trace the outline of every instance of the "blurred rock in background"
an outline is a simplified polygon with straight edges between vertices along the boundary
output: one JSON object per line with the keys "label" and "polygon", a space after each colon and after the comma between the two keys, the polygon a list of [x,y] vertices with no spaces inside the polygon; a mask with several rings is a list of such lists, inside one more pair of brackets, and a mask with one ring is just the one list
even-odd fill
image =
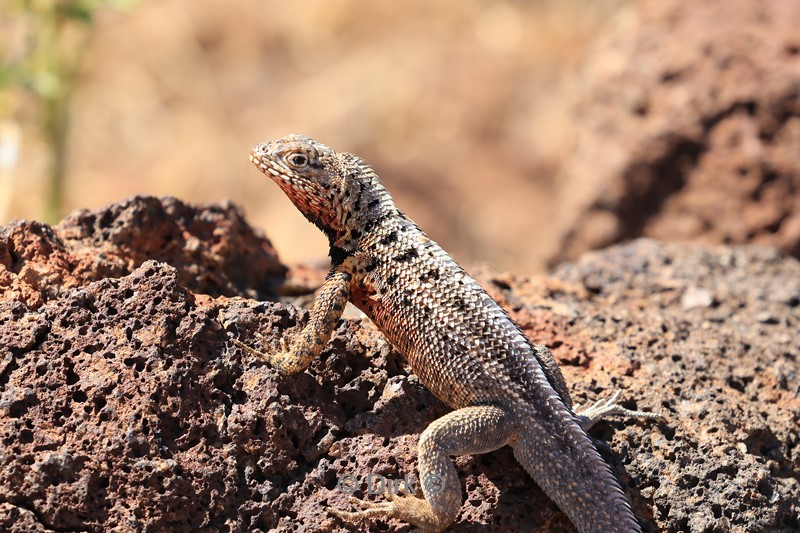
{"label": "blurred rock in background", "polygon": [[[289,261],[325,257],[325,240],[247,160],[249,148],[257,142],[295,132],[311,135],[341,151],[356,152],[375,166],[402,208],[458,258],[485,260],[516,270],[529,271],[542,265],[540,231],[546,230],[554,213],[552,204],[554,165],[563,158],[569,118],[565,109],[565,81],[571,80],[592,39],[627,2],[574,0],[563,2],[436,2],[368,3],[344,0],[290,3],[277,1],[141,0],[128,10],[97,9],[73,100],[64,211],[102,206],[137,194],[172,195],[188,201],[215,202],[225,197],[244,205],[249,219],[268,230],[282,258]],[[3,225],[13,218],[41,219],[48,156],[36,126],[42,112],[23,97],[5,109],[24,125],[23,149],[10,208]],[[34,24],[18,11],[12,21]]]}
{"label": "blurred rock in background", "polygon": [[[225,197],[243,205],[250,220],[267,229],[285,262],[324,258],[326,241],[246,159],[250,145],[292,132],[309,134],[339,150],[355,152],[374,165],[401,207],[460,261],[489,261],[497,267],[530,274],[587,250],[643,235],[669,240],[773,244],[797,256],[800,251],[800,158],[796,149],[800,135],[800,3],[779,1],[637,2],[580,0],[528,2],[498,1],[371,3],[343,0],[290,3],[274,1],[142,0],[123,10],[100,8],[91,13],[92,28],[71,99],[63,210],[98,207],[137,194],[172,195],[191,202],[215,202]],[[5,223],[14,218],[41,219],[47,185],[45,174],[50,156],[41,138],[42,109],[14,85],[0,96],[0,112],[21,129],[18,164],[4,175]],[[24,52],[26,34],[38,21],[18,10],[0,24],[5,31],[0,39],[5,59]]]}
{"label": "blurred rock in background", "polygon": [[756,243],[778,247],[795,256],[800,256],[800,33],[800,2],[738,0],[731,2],[644,2],[637,11],[624,15],[593,48],[582,71],[576,98],[570,105],[576,136],[573,152],[562,162],[557,189],[559,211],[547,236],[551,241],[549,260],[553,263],[576,258],[581,252],[640,236],[672,241],[699,241],[709,243]]}

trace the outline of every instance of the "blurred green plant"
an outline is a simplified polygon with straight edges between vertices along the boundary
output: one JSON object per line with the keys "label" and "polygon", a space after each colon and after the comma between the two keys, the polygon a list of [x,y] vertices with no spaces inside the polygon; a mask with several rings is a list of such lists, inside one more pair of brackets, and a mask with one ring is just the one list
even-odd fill
{"label": "blurred green plant", "polygon": [[13,13],[18,19],[4,26],[17,25],[20,44],[0,57],[0,112],[11,106],[9,92],[19,88],[33,95],[41,109],[38,114],[41,130],[50,151],[48,184],[44,208],[44,219],[51,224],[57,222],[62,214],[69,128],[69,113],[71,98],[78,84],[80,67],[93,27],[96,12],[103,7],[129,9],[138,0],[1,0],[9,7],[2,9],[8,14]]}

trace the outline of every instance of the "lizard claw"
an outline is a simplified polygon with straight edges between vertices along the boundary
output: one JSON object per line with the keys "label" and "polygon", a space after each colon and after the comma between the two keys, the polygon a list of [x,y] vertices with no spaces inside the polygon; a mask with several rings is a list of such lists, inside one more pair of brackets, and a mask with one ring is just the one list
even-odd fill
{"label": "lizard claw", "polygon": [[329,507],[325,510],[334,515],[347,520],[354,520],[362,518],[367,518],[373,516],[391,516],[395,507],[392,502],[375,502],[364,500],[350,496],[347,501],[361,510],[353,512],[340,510]]}
{"label": "lizard claw", "polygon": [[[279,342],[280,352],[284,353],[288,353],[290,352],[290,348],[289,343],[286,337],[285,336],[279,338]],[[261,338],[263,339],[263,335]]]}
{"label": "lizard claw", "polygon": [[622,391],[618,390],[607,400],[600,399],[589,407],[575,412],[579,423],[584,430],[588,429],[600,420],[609,416],[620,416],[651,419],[664,419],[663,415],[651,412],[630,410],[621,406],[617,401]]}
{"label": "lizard claw", "polygon": [[440,531],[451,522],[454,517],[443,518],[435,514],[430,505],[425,499],[409,494],[400,495],[392,494],[392,500],[381,502],[366,501],[350,496],[347,501],[361,509],[353,512],[339,510],[327,507],[328,512],[340,518],[350,521],[378,516],[392,518],[398,518],[419,527],[412,532],[422,533]]}
{"label": "lizard claw", "polygon": [[[280,373],[284,373],[285,361],[291,360],[288,349],[286,340],[283,338],[280,339],[280,350],[276,352],[262,352],[251,347],[235,338],[231,337],[230,339],[232,343],[243,350],[247,353],[265,362]],[[259,333],[254,334],[260,339],[263,345],[268,345],[267,339]]]}
{"label": "lizard claw", "polygon": [[235,338],[231,337],[230,339],[232,343],[243,350],[247,353],[251,355],[267,361],[271,360],[271,355],[260,351],[247,345]]}

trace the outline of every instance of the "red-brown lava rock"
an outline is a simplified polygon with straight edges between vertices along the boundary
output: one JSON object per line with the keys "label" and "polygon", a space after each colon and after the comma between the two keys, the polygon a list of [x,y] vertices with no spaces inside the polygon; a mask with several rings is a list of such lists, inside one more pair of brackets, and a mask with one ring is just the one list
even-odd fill
{"label": "red-brown lava rock", "polygon": [[642,236],[671,241],[721,243],[755,243],[772,245],[800,258],[800,31],[800,1],[706,0],[698,3],[675,0],[647,0],[640,2],[594,46],[581,76],[573,108],[573,121],[576,125],[575,145],[559,175],[559,210],[552,231],[543,237],[551,241],[550,264],[576,258],[582,252]]}
{"label": "red-brown lava rock", "polygon": [[[275,346],[279,337],[304,322],[307,313],[289,304],[229,297],[236,292],[276,298],[266,290],[285,274],[265,238],[257,236],[234,206],[192,207],[172,199],[138,198],[100,210],[73,214],[54,230],[37,223],[14,223],[0,234],[0,531],[345,531],[349,527],[326,513],[325,506],[346,507],[346,496],[336,485],[347,475],[413,476],[419,432],[448,410],[417,381],[367,319],[343,319],[320,359],[301,375],[283,378],[230,344],[226,337],[233,334],[258,346]],[[657,410],[667,416],[665,422],[613,421],[598,425],[591,434],[609,444],[602,452],[631,499],[645,531],[799,531],[800,461],[800,262],[769,248],[671,245],[644,240],[586,255],[542,278],[526,278],[480,270],[475,275],[537,341],[551,346],[579,403],[602,398],[621,388],[627,407]],[[453,531],[486,532],[573,531],[572,527],[505,450],[481,456],[455,458],[465,490],[465,503]],[[381,520],[349,530],[408,531],[400,522]],[[253,264],[267,265],[259,280]],[[230,249],[240,260],[221,257]]]}
{"label": "red-brown lava rock", "polygon": [[176,268],[182,285],[193,291],[214,296],[243,294],[260,299],[270,296],[286,275],[286,268],[279,262],[271,244],[246,223],[238,208],[229,203],[198,208],[187,205],[174,198],[135,197],[99,210],[78,210],[69,215],[54,229],[35,221],[12,222],[0,232],[0,276],[0,298],[22,302],[34,308],[72,288],[82,286],[91,281],[127,275],[146,260],[164,261]]}

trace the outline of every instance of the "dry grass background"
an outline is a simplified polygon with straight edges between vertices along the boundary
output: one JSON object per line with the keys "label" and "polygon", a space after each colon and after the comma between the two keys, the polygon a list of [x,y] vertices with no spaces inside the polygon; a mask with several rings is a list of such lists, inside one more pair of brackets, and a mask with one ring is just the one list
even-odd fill
{"label": "dry grass background", "polygon": [[[627,3],[621,0],[503,1],[391,1],[315,0],[296,2],[252,0],[141,0],[132,10],[99,10],[71,110],[66,209],[100,206],[136,194],[172,195],[191,202],[216,202],[226,197],[243,206],[252,223],[264,228],[285,261],[311,260],[325,256],[325,240],[246,159],[252,144],[293,132],[311,135],[339,150],[355,152],[370,161],[404,210],[459,260],[485,262],[522,273],[543,268],[536,235],[546,230],[553,210],[552,193],[554,169],[568,154],[571,131],[568,101],[581,61],[593,39]],[[21,156],[14,172],[7,218],[40,218],[48,154],[36,126],[39,109],[21,93],[2,111],[22,127]],[[1,27],[14,27],[7,19]]]}

